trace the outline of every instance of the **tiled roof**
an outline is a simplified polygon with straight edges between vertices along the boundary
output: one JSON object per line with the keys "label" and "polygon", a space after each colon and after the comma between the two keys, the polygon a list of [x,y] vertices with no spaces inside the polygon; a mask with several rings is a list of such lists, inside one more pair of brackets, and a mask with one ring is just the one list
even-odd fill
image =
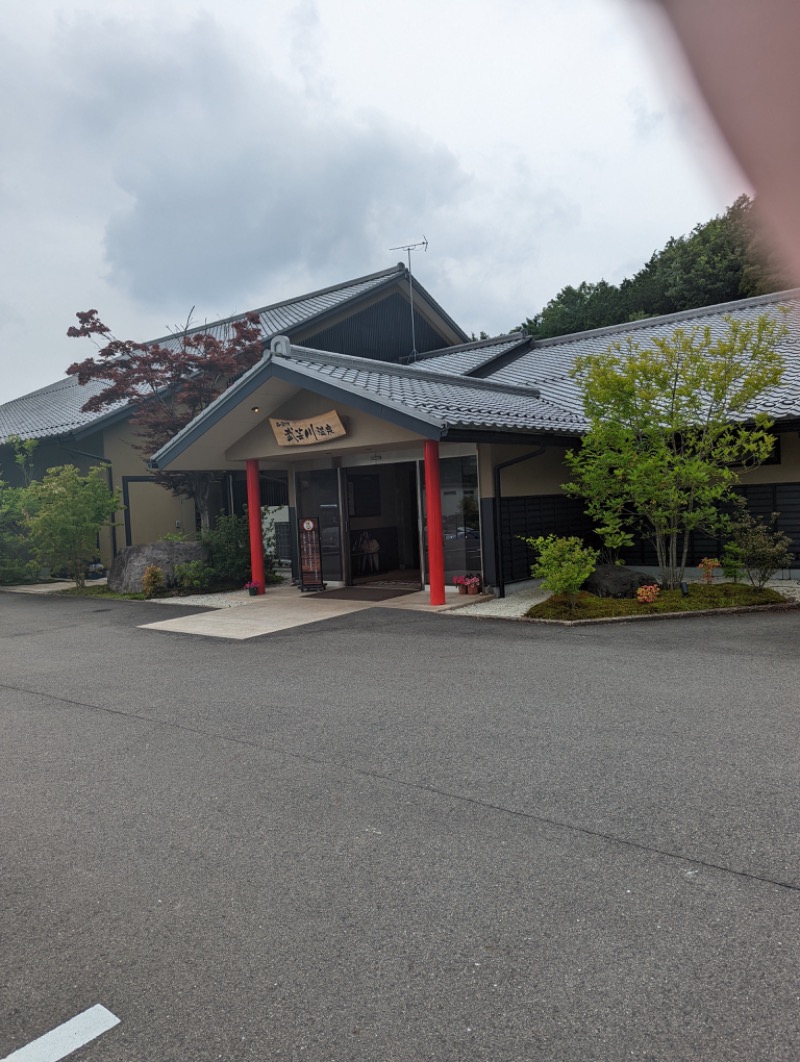
{"label": "tiled roof", "polygon": [[[557,404],[540,398],[535,388],[523,384],[518,386],[453,376],[427,369],[427,362],[417,362],[408,366],[380,363],[365,359],[314,351],[293,346],[290,358],[273,355],[275,361],[302,368],[308,374],[340,384],[392,406],[405,408],[410,414],[419,411],[445,427],[482,430],[509,430],[578,434],[583,426],[583,417],[563,409]],[[258,371],[258,365],[250,373]]]}
{"label": "tiled roof", "polygon": [[793,291],[532,343],[519,335],[498,337],[420,358],[404,366],[291,346],[289,355],[268,354],[158,454],[156,460],[170,461],[219,417],[227,415],[238,400],[237,394],[268,380],[273,366],[286,369],[307,380],[312,391],[314,379],[332,385],[359,400],[373,400],[390,412],[403,412],[409,420],[436,426],[445,435],[451,430],[486,431],[579,436],[586,427],[579,390],[569,373],[577,356],[605,351],[614,342],[633,337],[643,348],[655,336],[669,336],[678,325],[688,330],[708,324],[714,337],[725,331],[726,317],[753,322],[762,313],[787,309],[788,334],[780,345],[787,364],[783,385],[759,403],[759,409],[776,419],[800,418],[800,289]]}
{"label": "tiled roof", "polygon": [[[259,315],[261,327],[266,339],[274,335],[284,333],[312,319],[370,291],[402,272],[402,264],[380,272],[330,287],[290,300],[286,300],[250,311]],[[188,330],[187,334],[201,332],[223,337],[230,325],[243,319],[247,314],[243,313],[217,321],[196,326]],[[167,345],[175,340],[175,336],[164,336],[151,342]]]}
{"label": "tiled roof", "polygon": [[505,358],[495,373],[486,368],[481,374],[485,379],[515,385],[525,384],[539,388],[542,396],[578,414],[582,412],[580,394],[569,373],[577,357],[606,351],[612,343],[632,338],[641,347],[646,347],[654,337],[667,337],[679,326],[688,331],[709,326],[713,338],[722,335],[726,327],[726,318],[752,323],[762,314],[771,312],[777,317],[785,307],[788,332],[779,345],[786,367],[781,387],[764,396],[758,407],[773,418],[800,417],[800,289],[724,304],[535,342],[531,349],[510,360]]}
{"label": "tiled roof", "polygon": [[469,379],[426,371],[417,365],[403,366],[292,345],[288,355],[270,352],[152,457],[156,466],[166,468],[209,428],[236,410],[240,401],[277,374],[313,391],[315,382],[335,389],[342,402],[370,408],[375,404],[383,409],[388,419],[398,416],[410,426],[417,424],[426,432],[432,425],[437,433],[446,436],[450,430],[487,431],[579,436],[584,425],[583,419],[539,397],[536,389]]}
{"label": "tiled roof", "polygon": [[[579,435],[585,424],[579,390],[569,374],[577,356],[605,351],[613,342],[632,338],[643,347],[654,337],[667,336],[679,325],[687,330],[708,325],[713,336],[723,333],[726,317],[753,322],[761,313],[787,308],[788,333],[780,346],[786,362],[785,381],[759,404],[759,408],[775,419],[800,419],[800,289],[532,343],[517,333],[444,350],[404,366],[293,346],[289,356],[274,354],[258,363],[176,438],[180,439],[232,398],[273,361],[308,378],[332,383],[351,393],[447,428]],[[26,438],[60,435],[85,427],[99,416],[79,412],[95,384],[81,388],[70,378],[0,407],[0,440],[12,433]],[[329,299],[344,301],[385,280],[394,270],[260,311],[262,318],[274,324],[283,315],[321,312],[320,307]]]}
{"label": "tiled roof", "polygon": [[529,337],[520,333],[483,340],[419,355],[412,364],[427,370],[457,375],[466,375],[474,372],[492,361],[501,354],[505,354],[522,345],[529,345]]}
{"label": "tiled roof", "polygon": [[[43,438],[64,435],[83,429],[114,411],[124,408],[125,402],[99,413],[83,413],[80,408],[103,386],[95,381],[81,387],[73,377],[68,377],[37,391],[0,405],[0,442],[12,435],[22,438]],[[386,270],[253,311],[259,314],[265,338],[287,331],[382,285],[403,271],[402,264]],[[189,332],[207,332],[222,336],[234,321],[241,320],[245,313],[193,328]],[[177,342],[175,335],[149,341],[166,345]]]}
{"label": "tiled roof", "polygon": [[54,437],[73,433],[108,415],[109,409],[100,414],[81,412],[81,406],[94,394],[98,393],[105,386],[99,382],[93,382],[81,388],[74,377],[68,377],[53,384],[0,406],[0,443],[10,436],[17,436],[23,439]]}

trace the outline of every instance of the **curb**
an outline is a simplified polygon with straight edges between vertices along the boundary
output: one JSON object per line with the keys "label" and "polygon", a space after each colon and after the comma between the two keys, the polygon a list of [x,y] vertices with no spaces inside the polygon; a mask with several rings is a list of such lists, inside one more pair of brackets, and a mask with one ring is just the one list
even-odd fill
{"label": "curb", "polygon": [[723,608],[663,613],[655,613],[636,615],[587,618],[576,620],[566,620],[539,618],[531,618],[523,615],[519,616],[488,615],[482,616],[477,615],[464,617],[483,621],[498,620],[506,622],[520,622],[533,625],[548,625],[566,627],[574,627],[590,625],[613,624],[659,620],[675,620],[699,617],[714,617],[719,615],[746,614],[757,612],[792,612],[800,610],[800,601],[749,606],[734,606]]}

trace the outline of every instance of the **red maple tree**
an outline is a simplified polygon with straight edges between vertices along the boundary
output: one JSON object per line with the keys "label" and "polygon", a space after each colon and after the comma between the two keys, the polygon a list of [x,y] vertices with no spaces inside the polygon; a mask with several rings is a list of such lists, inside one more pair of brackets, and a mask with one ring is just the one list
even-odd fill
{"label": "red maple tree", "polygon": [[[135,448],[147,459],[207,407],[240,375],[262,357],[264,338],[257,313],[251,313],[227,324],[219,336],[206,331],[186,329],[161,342],[143,343],[116,339],[94,310],[76,313],[79,324],[68,329],[67,336],[93,339],[99,348],[96,355],[70,365],[66,371],[83,385],[93,381],[105,382],[106,386],[91,396],[81,408],[88,412],[97,412],[128,404],[131,410],[130,420],[140,441]],[[213,469],[203,472],[153,473],[154,479],[175,494],[194,499],[204,528],[209,526],[211,489],[221,474]]]}

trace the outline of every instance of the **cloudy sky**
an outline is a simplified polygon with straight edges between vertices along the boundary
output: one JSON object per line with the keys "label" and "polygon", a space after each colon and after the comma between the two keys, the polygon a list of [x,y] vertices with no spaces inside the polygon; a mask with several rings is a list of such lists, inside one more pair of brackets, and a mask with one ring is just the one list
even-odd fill
{"label": "cloudy sky", "polygon": [[6,0],[0,35],[0,79],[3,91],[0,219],[3,235],[0,293],[0,403],[61,378],[67,365],[92,353],[88,342],[65,338],[76,311],[95,308],[119,338],[152,339],[187,321],[212,320],[392,266],[402,256],[389,248],[427,238],[430,248],[412,259],[416,277],[468,332],[497,334],[533,315],[565,285],[630,276],[667,240],[718,214],[748,187],[725,154],[689,85],[655,5],[644,0],[414,0],[390,5],[368,0],[215,0]]}

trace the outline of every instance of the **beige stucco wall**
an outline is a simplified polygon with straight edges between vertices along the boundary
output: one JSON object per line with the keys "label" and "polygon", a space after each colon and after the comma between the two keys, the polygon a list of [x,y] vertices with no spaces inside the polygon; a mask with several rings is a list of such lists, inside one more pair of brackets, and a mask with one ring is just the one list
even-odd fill
{"label": "beige stucco wall", "polygon": [[281,447],[278,443],[271,426],[266,416],[227,450],[225,456],[228,461],[243,461],[249,458],[270,459],[280,458],[289,463],[298,460],[313,460],[322,452],[334,454],[360,447],[378,450],[385,446],[402,445],[420,441],[420,436],[413,432],[342,404],[302,390],[269,416],[275,419],[302,420],[323,415],[334,409],[338,412],[347,432],[345,436],[309,446]]}
{"label": "beige stucco wall", "polygon": [[[556,494],[562,493],[562,485],[570,479],[570,471],[564,460],[565,447],[547,447],[543,455],[510,467],[502,471],[502,493],[504,497]],[[742,475],[741,480],[744,486],[763,484],[800,482],[800,437],[797,432],[787,432],[780,435],[780,463],[764,465]],[[479,447],[480,484],[482,497],[494,497],[493,467],[497,465],[533,450],[535,446],[516,446],[493,445]]]}
{"label": "beige stucco wall", "polygon": [[763,465],[758,468],[746,473],[742,477],[742,483],[747,486],[762,484],[800,482],[800,437],[797,432],[786,432],[779,434],[780,444],[780,463]]}
{"label": "beige stucco wall", "polygon": [[[149,482],[128,482],[129,502],[128,516],[131,529],[131,544],[137,545],[155,541],[179,530],[192,535],[195,530],[195,507],[192,501],[174,496],[166,489],[158,485],[151,477],[144,457],[135,449],[136,437],[127,420],[108,427],[104,433],[104,454],[112,463],[114,487],[122,489],[124,477],[148,476]],[[117,550],[125,548],[125,514],[121,510],[117,515]],[[105,535],[104,552],[110,549],[109,536]]]}
{"label": "beige stucco wall", "polygon": [[[501,474],[501,490],[504,497],[561,493],[562,486],[569,478],[569,470],[564,461],[565,448],[561,446],[547,446],[543,454],[504,469]],[[535,450],[537,445],[533,442],[522,446],[492,445],[480,445],[479,450],[479,478],[481,497],[494,497],[494,468],[498,465]]]}

